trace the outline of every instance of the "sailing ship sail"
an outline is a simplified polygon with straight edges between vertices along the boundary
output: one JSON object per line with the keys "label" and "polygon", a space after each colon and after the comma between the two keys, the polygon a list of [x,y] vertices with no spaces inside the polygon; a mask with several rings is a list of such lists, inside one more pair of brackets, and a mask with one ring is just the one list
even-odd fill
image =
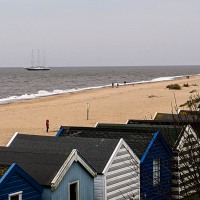
{"label": "sailing ship sail", "polygon": [[34,59],[33,50],[32,50],[31,65],[31,67],[27,67],[26,69],[30,71],[46,70],[50,70],[50,68],[46,67],[45,66],[45,52],[44,54],[43,61],[43,65],[40,65],[40,54],[38,49],[38,55],[37,64],[35,67],[34,63]]}

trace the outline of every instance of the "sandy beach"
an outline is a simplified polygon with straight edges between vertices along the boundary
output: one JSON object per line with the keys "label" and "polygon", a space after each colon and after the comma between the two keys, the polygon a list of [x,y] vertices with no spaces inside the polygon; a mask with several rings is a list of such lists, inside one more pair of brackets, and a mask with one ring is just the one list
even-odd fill
{"label": "sandy beach", "polygon": [[[2,146],[6,145],[15,132],[30,134],[45,135],[55,135],[59,129],[61,125],[72,126],[95,126],[96,122],[107,123],[124,123],[129,119],[151,119],[156,112],[161,112],[172,113],[172,107],[176,107],[174,95],[176,98],[176,102],[178,106],[185,103],[193,93],[189,93],[195,89],[199,93],[200,81],[200,76],[195,76],[188,79],[184,77],[178,80],[143,84],[119,86],[118,88],[113,87],[91,90],[75,93],[58,95],[36,99],[29,100],[21,102],[0,105],[0,145]],[[184,87],[180,90],[170,90],[166,88],[167,85],[176,83],[182,86],[189,83],[189,87]],[[50,123],[50,128],[49,133],[46,133],[45,124],[46,119],[49,119]],[[87,102],[89,105],[89,110],[88,121],[87,119]],[[185,106],[184,109],[188,109]]]}

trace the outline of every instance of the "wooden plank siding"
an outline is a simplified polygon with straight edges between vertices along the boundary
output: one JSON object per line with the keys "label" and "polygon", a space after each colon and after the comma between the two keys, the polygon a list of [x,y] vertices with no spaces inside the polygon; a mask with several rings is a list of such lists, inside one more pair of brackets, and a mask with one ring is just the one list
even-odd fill
{"label": "wooden plank siding", "polygon": [[193,154],[193,158],[191,158],[195,160],[195,165],[200,165],[196,163],[198,163],[199,155],[199,151],[200,145],[199,147],[199,142],[196,135],[189,125],[185,131],[185,132],[182,137],[177,148],[177,150],[174,154],[172,160],[172,199],[181,199],[185,196],[192,193],[197,192],[194,190],[195,186],[195,182],[196,176],[199,176],[198,172],[193,168],[190,162],[191,154]]}
{"label": "wooden plank siding", "polygon": [[4,188],[2,188],[0,194],[0,198],[1,200],[8,199],[8,194],[12,194],[13,193],[22,191],[22,196],[23,200],[27,200],[31,198],[33,200],[40,200],[41,198],[41,194],[36,190],[24,179],[19,175],[18,174],[14,174],[11,179],[10,179],[8,183],[6,183]]}
{"label": "wooden plank siding", "polygon": [[177,152],[174,152],[174,154],[172,158],[172,170],[171,168],[172,174],[172,184],[171,188],[172,194],[172,199],[180,199],[180,171],[178,167],[179,165],[179,161],[180,159]]}
{"label": "wooden plank siding", "polygon": [[77,162],[74,162],[71,166],[62,180],[56,189],[56,190],[53,191],[49,188],[50,189],[46,188],[44,189],[42,199],[45,200],[58,200],[69,199],[68,196],[69,195],[68,191],[69,183],[71,183],[75,181],[79,181],[79,200],[93,200],[94,198],[94,180],[92,176]]}
{"label": "wooden plank siding", "polygon": [[[19,167],[15,164],[13,164],[8,170],[4,176],[0,178],[0,200],[5,200],[9,198],[9,194],[17,193],[18,192],[22,192],[22,199],[25,200],[42,200],[42,186],[41,186],[37,183],[27,174]],[[2,183],[5,179],[5,183],[3,185]],[[35,186],[36,184],[36,188]]]}
{"label": "wooden plank siding", "polygon": [[130,196],[134,197],[134,199],[139,199],[139,194],[140,196],[139,190],[140,186],[139,182],[140,182],[139,168],[138,161],[134,160],[134,158],[130,156],[130,153],[129,153],[124,145],[121,146],[121,147],[114,158],[107,172],[106,177],[106,192],[107,200],[116,200],[114,199],[122,200],[127,199],[129,195]]}
{"label": "wooden plank siding", "polygon": [[105,196],[105,192],[104,188],[105,188],[104,182],[105,184],[104,177],[103,175],[96,175],[98,176],[94,178],[94,199],[97,200],[102,200],[106,199],[104,198]]}
{"label": "wooden plank siding", "polygon": [[[147,200],[155,199],[158,200],[167,200],[171,199],[171,155],[167,149],[167,147],[160,138],[157,138],[150,147],[148,152],[144,160],[142,157],[141,162],[141,198]],[[154,185],[153,170],[153,163],[154,159],[159,159],[160,161],[160,178],[159,183],[155,184]]]}
{"label": "wooden plank siding", "polygon": [[178,156],[173,159],[178,161],[176,166],[178,167],[173,167],[176,168],[176,175],[174,169],[174,177],[175,177],[177,181],[173,180],[176,185],[176,193],[178,190],[179,197],[176,195],[175,199],[180,199],[186,196],[197,192],[197,187],[196,189],[198,183],[195,181],[199,180],[199,173],[200,159],[199,155],[200,149],[200,145],[199,140],[196,135],[192,128],[188,126],[177,148],[179,151]]}

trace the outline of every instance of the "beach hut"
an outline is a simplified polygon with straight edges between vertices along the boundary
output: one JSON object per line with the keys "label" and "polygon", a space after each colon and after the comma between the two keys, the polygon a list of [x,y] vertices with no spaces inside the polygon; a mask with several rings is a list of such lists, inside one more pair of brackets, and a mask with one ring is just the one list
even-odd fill
{"label": "beach hut", "polygon": [[[30,176],[34,178],[39,184],[43,186],[42,200],[57,200],[70,199],[79,200],[81,199],[86,200],[94,198],[94,178],[96,174],[95,170],[89,165],[78,151],[74,149],[67,151],[57,150],[53,149],[29,148],[23,148],[1,147],[0,150],[0,157],[7,165],[14,162],[18,164],[23,170],[27,172],[26,177],[30,179]],[[11,192],[9,200],[13,200],[16,199],[20,200],[25,199],[33,199],[33,196],[28,198],[28,194],[26,192],[27,186],[26,182],[19,187],[22,182],[20,181],[12,185],[12,181],[10,184],[5,184],[6,188]],[[16,168],[19,172],[19,167],[12,166],[8,170],[8,174],[12,172],[12,169]],[[29,191],[31,196],[32,189],[29,185]],[[19,197],[15,196],[12,197],[12,193],[15,195],[19,195]],[[38,195],[38,200],[42,198]],[[17,177],[12,177],[16,179],[17,181]],[[23,194],[19,192],[24,191]],[[36,196],[38,194],[35,191]],[[39,185],[38,187],[41,191]],[[18,190],[13,190],[16,188]],[[0,190],[1,195],[2,190]]]}
{"label": "beach hut", "polygon": [[42,195],[43,187],[37,182],[19,166],[15,163],[11,164],[4,164],[6,163],[1,157],[0,172],[0,199],[3,200],[7,199],[8,200],[30,200],[28,199],[37,200],[42,200]]}
{"label": "beach hut", "polygon": [[68,127],[62,126],[58,132],[57,137],[64,137],[68,136],[73,137],[96,138],[123,138],[127,143],[140,160],[140,195],[141,199],[158,199],[156,200],[171,199],[171,155],[172,157],[171,151],[160,133],[151,130],[147,127],[142,128],[124,128],[119,125],[114,126],[110,125],[110,126],[100,128],[100,127],[93,128],[79,127]]}
{"label": "beach hut", "polygon": [[[167,121],[161,120],[129,120],[127,125],[130,127],[137,127],[147,125],[145,126],[150,126],[151,129],[156,129],[160,131],[168,144],[171,148],[173,152],[172,163],[172,195],[173,199],[182,199],[183,197],[191,195],[193,193],[199,193],[200,187],[199,170],[200,172],[200,154],[199,127],[199,123],[191,123],[186,120],[179,121],[176,115],[177,122],[172,120],[172,115],[167,114],[166,117],[171,120]],[[191,115],[190,119],[193,117]]]}
{"label": "beach hut", "polygon": [[[127,144],[123,139],[119,138],[115,139],[95,138],[71,137],[58,137],[38,136],[34,136],[18,134],[12,140],[9,144],[10,147],[21,147],[23,146],[31,148],[38,148],[42,149],[47,148],[54,148],[58,150],[66,151],[71,148],[76,148],[84,157],[88,162],[97,172],[97,177],[94,178],[94,199],[105,200],[113,200],[117,199],[121,200],[128,199],[132,198],[136,200],[140,199],[140,171],[139,164],[140,166],[140,161]],[[87,133],[87,128],[79,131],[86,131]],[[74,135],[78,132],[75,130]]]}

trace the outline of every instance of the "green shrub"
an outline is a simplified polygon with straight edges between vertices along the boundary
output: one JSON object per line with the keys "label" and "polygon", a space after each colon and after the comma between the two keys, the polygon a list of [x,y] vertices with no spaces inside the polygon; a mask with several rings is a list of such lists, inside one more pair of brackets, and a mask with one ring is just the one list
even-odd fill
{"label": "green shrub", "polygon": [[189,107],[189,108],[193,106],[197,103],[200,102],[200,97],[196,97],[195,99],[188,100],[187,102],[179,106],[180,107],[184,107],[185,106]]}
{"label": "green shrub", "polygon": [[196,84],[192,84],[192,86],[199,86]]}
{"label": "green shrub", "polygon": [[183,84],[183,87],[189,87],[189,86],[188,82],[187,84]]}
{"label": "green shrub", "polygon": [[180,85],[176,84],[170,84],[172,85],[167,85],[166,88],[173,90],[180,90],[181,89]]}
{"label": "green shrub", "polygon": [[196,91],[198,90],[194,90],[190,91],[190,93],[198,92]]}

